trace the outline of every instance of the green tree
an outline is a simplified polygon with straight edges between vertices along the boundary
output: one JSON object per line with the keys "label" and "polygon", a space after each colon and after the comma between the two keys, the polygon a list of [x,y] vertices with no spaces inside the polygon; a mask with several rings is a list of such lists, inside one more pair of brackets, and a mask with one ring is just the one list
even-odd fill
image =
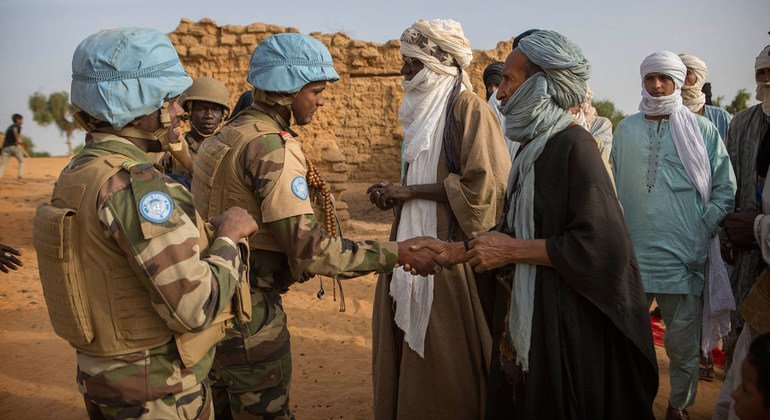
{"label": "green tree", "polygon": [[731,103],[724,108],[731,114],[734,115],[738,112],[748,107],[748,101],[751,97],[749,93],[746,89],[740,89]]}
{"label": "green tree", "polygon": [[625,114],[618,110],[616,108],[613,102],[609,100],[602,100],[600,101],[594,101],[592,104],[596,110],[598,115],[610,119],[614,131],[618,122],[624,118],[625,118]]}
{"label": "green tree", "polygon": [[72,115],[78,110],[69,102],[69,97],[67,92],[62,91],[53,93],[47,97],[41,93],[37,92],[30,96],[29,101],[29,107],[33,114],[33,120],[44,126],[54,124],[65,137],[69,155],[72,155],[73,150],[72,145],[72,135],[75,130],[79,130],[82,128],[72,119]]}

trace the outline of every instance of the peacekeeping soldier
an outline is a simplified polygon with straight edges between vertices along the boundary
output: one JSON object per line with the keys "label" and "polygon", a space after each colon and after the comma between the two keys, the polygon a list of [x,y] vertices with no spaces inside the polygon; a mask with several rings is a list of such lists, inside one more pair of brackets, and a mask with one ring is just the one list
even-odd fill
{"label": "peacekeeping soldier", "polygon": [[225,324],[230,319],[248,320],[251,307],[245,270],[236,242],[257,230],[254,220],[242,209],[234,207],[210,221],[217,233],[207,229],[194,209],[193,198],[185,188],[154,170],[147,152],[159,150],[173,135],[182,110],[175,100],[191,83],[169,39],[157,30],[130,28],[101,31],[82,41],[73,55],[71,99],[80,110],[75,117],[93,138],[63,169],[52,193],[51,203],[39,206],[34,219],[33,241],[38,257],[40,276],[52,326],[57,334],[68,341],[77,351],[77,382],[90,418],[213,419],[211,393],[207,377],[214,358],[214,345],[224,336]]}
{"label": "peacekeeping soldier", "polygon": [[306,158],[291,126],[308,124],[319,107],[324,104],[323,93],[327,83],[338,80],[329,51],[320,41],[305,35],[286,33],[271,36],[257,46],[251,59],[248,81],[253,85],[253,104],[242,111],[211,139],[203,143],[194,164],[193,192],[196,207],[204,217],[218,214],[235,205],[245,208],[259,224],[259,232],[248,240],[251,250],[250,278],[253,309],[251,321],[228,330],[226,339],[218,345],[213,375],[215,392],[223,387],[229,395],[215,395],[216,413],[231,411],[233,418],[290,419],[289,394],[291,375],[290,340],[280,295],[296,282],[301,282],[317,274],[338,278],[352,278],[372,272],[388,272],[397,264],[409,265],[416,273],[425,274],[440,270],[436,254],[410,251],[410,241],[397,242],[353,241],[342,237],[334,210],[333,197],[310,161]]}
{"label": "peacekeeping soldier", "polygon": [[211,77],[199,77],[193,79],[192,86],[180,95],[177,102],[185,110],[190,122],[190,130],[171,143],[181,143],[183,149],[178,152],[170,151],[163,154],[160,161],[164,173],[173,175],[172,177],[189,187],[192,175],[193,163],[201,143],[214,134],[222,122],[227,120],[230,112],[229,101],[229,91],[223,83]]}

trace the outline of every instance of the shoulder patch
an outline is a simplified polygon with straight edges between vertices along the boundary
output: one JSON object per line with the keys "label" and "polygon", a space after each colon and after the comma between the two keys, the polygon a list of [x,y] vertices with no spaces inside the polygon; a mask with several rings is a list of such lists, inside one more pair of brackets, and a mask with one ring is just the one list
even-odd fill
{"label": "shoulder patch", "polygon": [[304,201],[308,198],[308,186],[305,177],[301,176],[296,176],[291,182],[291,189],[294,195],[300,199]]}
{"label": "shoulder patch", "polygon": [[173,211],[173,202],[169,196],[166,193],[158,191],[153,191],[145,194],[140,200],[139,205],[139,209],[142,216],[149,221],[155,223],[162,223],[167,221],[170,217]]}

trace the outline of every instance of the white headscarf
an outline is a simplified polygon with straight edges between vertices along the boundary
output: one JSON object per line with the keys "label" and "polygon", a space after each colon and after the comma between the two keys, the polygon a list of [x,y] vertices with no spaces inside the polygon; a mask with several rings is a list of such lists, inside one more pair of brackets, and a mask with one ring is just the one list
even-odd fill
{"label": "white headscarf", "polygon": [[[466,68],[473,57],[470,43],[464,36],[460,24],[452,20],[421,20],[405,31],[402,36],[401,53],[405,56],[418,59],[426,66],[411,80],[402,82],[405,92],[399,115],[404,132],[403,160],[410,165],[402,185],[436,184],[437,165],[443,149],[443,136],[448,102],[458,76],[458,68]],[[405,334],[405,340],[415,352],[424,358],[424,344],[433,298],[433,274],[426,277],[412,275],[402,270],[394,270],[390,287],[390,294],[396,303],[395,322]],[[435,201],[418,199],[408,201],[402,206],[396,239],[400,241],[417,236],[437,237],[437,207]],[[461,91],[471,87],[464,71]]]}
{"label": "white headscarf", "polygon": [[[680,93],[681,87],[684,83],[687,68],[677,55],[668,51],[660,51],[649,56],[641,63],[640,70],[642,81],[642,100],[638,109],[646,115],[654,116],[669,115],[671,133],[676,150],[688,176],[698,191],[704,204],[709,202],[712,184],[710,163],[703,138],[695,114],[683,105]],[[708,257],[708,268],[705,274],[704,301],[702,331],[702,349],[707,352],[712,350],[720,338],[730,330],[730,311],[736,309],[726,269],[720,253],[719,239],[716,235],[710,242]],[[652,97],[644,87],[644,77],[651,73],[661,73],[671,78],[675,85],[675,91],[670,95],[662,97]]]}
{"label": "white headscarf", "polygon": [[691,86],[682,86],[682,92],[683,104],[693,112],[698,112],[704,107],[706,100],[706,95],[702,92],[702,88],[708,77],[708,69],[705,63],[697,57],[690,54],[680,53],[679,56],[685,66],[695,74],[696,80],[695,84]]}
{"label": "white headscarf", "polygon": [[[765,115],[770,116],[770,83],[757,82],[756,95],[756,99],[762,102],[762,108]],[[763,49],[763,51],[756,57],[755,64],[755,71],[765,68],[770,68],[770,44]]]}

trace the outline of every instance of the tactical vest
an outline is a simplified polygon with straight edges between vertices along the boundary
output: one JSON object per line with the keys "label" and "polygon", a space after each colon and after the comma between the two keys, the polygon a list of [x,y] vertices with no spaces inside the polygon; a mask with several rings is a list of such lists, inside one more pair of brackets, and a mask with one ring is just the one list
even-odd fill
{"label": "tactical vest", "polygon": [[[111,238],[106,237],[98,217],[97,202],[98,192],[105,183],[122,169],[127,157],[108,152],[72,170],[63,171],[54,188],[51,204],[42,204],[37,209],[33,226],[33,244],[37,252],[40,276],[52,326],[55,332],[78,350],[91,355],[107,357],[128,354],[160,346],[175,338],[182,362],[188,367],[194,365],[224,337],[225,321],[232,318],[236,311],[241,318],[250,318],[251,306],[247,280],[243,277],[236,292],[237,310],[230,305],[212,322],[210,327],[199,333],[174,333],[153,308],[147,291],[130,266],[123,251]],[[209,242],[203,223],[198,219],[201,254],[208,248]]]}
{"label": "tactical vest", "polygon": [[241,180],[239,156],[244,147],[253,139],[270,134],[277,134],[282,131],[270,117],[250,108],[240,112],[237,120],[227,125],[215,136],[202,144],[194,164],[194,174],[192,188],[196,208],[204,219],[221,214],[230,207],[237,206],[244,208],[259,224],[259,231],[249,239],[249,248],[281,252],[270,231],[262,222],[263,219],[261,209],[253,193]]}

